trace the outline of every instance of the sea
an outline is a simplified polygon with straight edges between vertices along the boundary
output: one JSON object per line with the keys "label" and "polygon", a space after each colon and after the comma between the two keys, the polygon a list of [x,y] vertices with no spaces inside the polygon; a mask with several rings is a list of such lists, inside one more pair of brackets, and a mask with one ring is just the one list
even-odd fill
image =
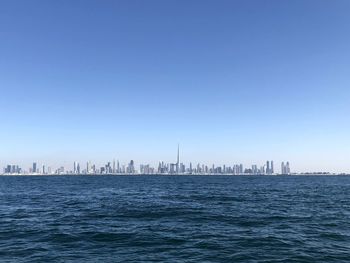
{"label": "sea", "polygon": [[143,176],[87,176],[0,176],[0,262],[218,262],[350,262],[350,176],[344,176]]}

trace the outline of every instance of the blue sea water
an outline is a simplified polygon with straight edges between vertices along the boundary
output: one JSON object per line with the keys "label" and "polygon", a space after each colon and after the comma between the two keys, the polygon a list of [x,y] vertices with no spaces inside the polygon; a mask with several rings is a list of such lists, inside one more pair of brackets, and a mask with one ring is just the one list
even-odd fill
{"label": "blue sea water", "polygon": [[0,179],[0,262],[7,262],[350,262],[350,177],[341,176],[163,176],[3,176]]}

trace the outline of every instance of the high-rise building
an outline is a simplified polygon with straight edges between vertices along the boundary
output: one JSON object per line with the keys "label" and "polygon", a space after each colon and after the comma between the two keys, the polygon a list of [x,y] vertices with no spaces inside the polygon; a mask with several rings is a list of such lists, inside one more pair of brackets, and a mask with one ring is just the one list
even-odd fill
{"label": "high-rise building", "polygon": [[179,172],[179,143],[178,146],[177,155],[176,170],[177,175]]}
{"label": "high-rise building", "polygon": [[258,174],[258,170],[257,165],[252,165],[252,174]]}
{"label": "high-rise building", "polygon": [[283,161],[281,164],[281,174],[285,175],[289,175],[290,173],[290,166],[289,162],[286,162],[286,165]]}
{"label": "high-rise building", "polygon": [[271,162],[271,167],[270,174],[274,174],[274,164],[272,160]]}
{"label": "high-rise building", "polygon": [[286,170],[287,174],[290,174],[290,166],[288,161],[286,164]]}
{"label": "high-rise building", "polygon": [[35,161],[32,166],[32,171],[33,173],[37,173],[37,164]]}
{"label": "high-rise building", "polygon": [[185,173],[186,168],[184,164],[182,162],[180,165],[180,173]]}
{"label": "high-rise building", "polygon": [[134,162],[135,161],[131,160],[128,166],[128,170],[127,168],[128,171],[126,172],[130,173],[134,173],[135,171],[134,166]]}
{"label": "high-rise building", "polygon": [[266,163],[266,174],[270,174],[270,163],[268,160]]}
{"label": "high-rise building", "polygon": [[105,170],[106,174],[110,174],[112,171],[111,164],[109,161],[105,166]]}
{"label": "high-rise building", "polygon": [[261,166],[260,171],[260,173],[261,175],[265,174],[265,166],[263,166],[265,165]]}
{"label": "high-rise building", "polygon": [[174,174],[176,171],[176,164],[171,163],[170,166],[170,174]]}

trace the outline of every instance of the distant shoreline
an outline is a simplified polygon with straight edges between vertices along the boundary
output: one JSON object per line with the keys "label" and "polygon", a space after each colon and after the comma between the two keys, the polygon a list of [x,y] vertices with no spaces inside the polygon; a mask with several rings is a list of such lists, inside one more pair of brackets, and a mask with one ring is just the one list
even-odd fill
{"label": "distant shoreline", "polygon": [[265,175],[267,174],[204,174],[206,173],[200,174],[156,174],[158,173],[152,174],[138,174],[120,173],[116,174],[110,173],[112,174],[0,174],[0,176],[9,176],[7,177],[16,176],[24,176],[22,177],[31,176],[43,176],[47,177],[58,176],[70,176],[72,177],[81,176],[133,176],[137,177],[138,176],[179,176],[183,177],[190,176],[221,176],[242,177],[281,177],[304,176],[350,176],[350,174],[344,173],[335,174],[329,173],[309,173],[291,174],[287,175],[281,174]]}

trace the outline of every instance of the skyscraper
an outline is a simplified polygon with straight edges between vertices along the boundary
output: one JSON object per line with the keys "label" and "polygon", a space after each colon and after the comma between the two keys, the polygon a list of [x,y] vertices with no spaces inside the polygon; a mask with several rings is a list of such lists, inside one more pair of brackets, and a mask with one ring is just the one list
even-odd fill
{"label": "skyscraper", "polygon": [[32,168],[32,172],[35,173],[37,172],[37,164],[38,163],[34,162]]}
{"label": "skyscraper", "polygon": [[290,174],[290,166],[288,161],[286,164],[286,170],[287,174]]}
{"label": "skyscraper", "polygon": [[239,171],[240,169],[239,174],[243,174],[243,164],[240,164],[239,167]]}
{"label": "skyscraper", "polygon": [[134,173],[135,169],[134,168],[134,162],[135,161],[131,160],[128,166],[128,171],[126,172],[130,173]]}
{"label": "skyscraper", "polygon": [[270,174],[270,163],[268,160],[266,163],[266,174]]}
{"label": "skyscraper", "polygon": [[289,175],[290,173],[290,166],[289,162],[286,162],[286,165],[283,161],[281,164],[281,174],[285,175]]}
{"label": "skyscraper", "polygon": [[178,145],[177,156],[176,171],[177,175],[179,172],[179,143]]}
{"label": "skyscraper", "polygon": [[274,164],[272,160],[271,163],[271,168],[270,173],[273,174],[274,174]]}

